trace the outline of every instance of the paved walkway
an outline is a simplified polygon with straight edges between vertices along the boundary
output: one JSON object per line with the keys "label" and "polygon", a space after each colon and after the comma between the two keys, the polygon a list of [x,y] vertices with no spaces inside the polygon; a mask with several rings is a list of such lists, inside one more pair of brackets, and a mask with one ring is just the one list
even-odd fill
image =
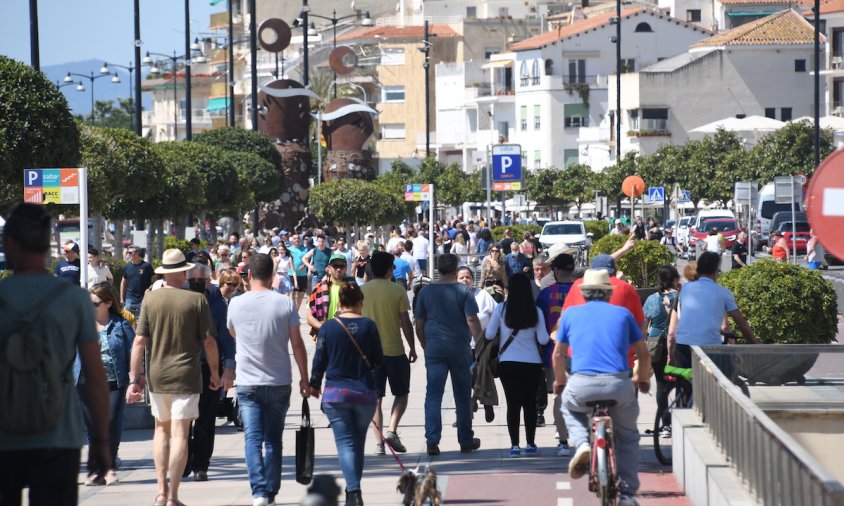
{"label": "paved walkway", "polygon": [[[424,358],[412,366],[410,403],[399,432],[409,452],[400,456],[405,465],[431,464],[437,472],[445,504],[488,505],[579,505],[597,504],[597,498],[586,490],[585,478],[571,483],[566,472],[568,459],[554,456],[555,430],[552,424],[537,430],[537,443],[540,448],[540,456],[511,459],[507,454],[509,446],[505,417],[504,396],[499,384],[499,395],[503,405],[496,408],[494,423],[484,423],[482,411],[475,419],[475,433],[482,441],[481,450],[468,454],[460,454],[454,427],[454,404],[447,385],[443,408],[444,425],[440,457],[428,457],[425,451],[423,406],[425,386]],[[189,477],[180,488],[180,498],[186,505],[251,505],[251,497],[244,459],[242,432],[218,419],[219,423],[208,482],[192,482]],[[80,504],[86,506],[148,506],[153,503],[156,491],[150,430],[126,431],[119,451],[124,465],[118,472],[120,483],[106,487],[80,487]],[[650,438],[643,431],[652,427],[656,406],[653,395],[640,396],[641,410],[639,427],[642,433],[641,504],[647,506],[691,504],[679,490],[669,467],[660,466],[655,460]],[[396,505],[400,498],[395,489],[400,469],[391,455],[377,457],[371,454],[375,443],[370,435],[362,485],[365,503],[369,505]],[[286,422],[283,438],[284,454],[282,484],[277,504],[296,505],[306,495],[305,487],[294,482],[294,434],[301,412],[301,399],[294,394]],[[316,429],[316,472],[337,475],[342,490],[342,477],[337,460],[335,444],[325,416],[319,411],[317,401],[311,400],[311,410]],[[552,420],[550,405],[545,419]],[[313,343],[307,342],[309,354],[313,351]],[[391,399],[387,396],[385,403],[388,411]],[[80,483],[84,482],[84,474],[80,474]]]}

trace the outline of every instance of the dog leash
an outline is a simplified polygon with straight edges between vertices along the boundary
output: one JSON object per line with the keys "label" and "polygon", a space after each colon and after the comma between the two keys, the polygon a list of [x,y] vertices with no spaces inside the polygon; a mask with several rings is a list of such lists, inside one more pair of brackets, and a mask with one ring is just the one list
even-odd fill
{"label": "dog leash", "polygon": [[372,420],[371,423],[374,428],[378,431],[382,438],[382,441],[384,441],[385,446],[389,448],[394,458],[398,464],[402,472],[406,472],[406,466],[402,463],[397,454],[390,444],[385,440],[382,429],[378,427],[374,420]]}

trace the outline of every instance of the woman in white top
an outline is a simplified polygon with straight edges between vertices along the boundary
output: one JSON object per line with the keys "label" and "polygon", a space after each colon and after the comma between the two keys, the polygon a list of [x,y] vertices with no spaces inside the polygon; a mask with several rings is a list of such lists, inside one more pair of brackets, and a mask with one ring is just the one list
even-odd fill
{"label": "woman in white top", "polygon": [[543,315],[534,303],[530,279],[523,273],[517,273],[510,277],[508,282],[509,290],[508,299],[497,306],[485,331],[486,339],[491,340],[498,336],[500,349],[499,354],[499,376],[504,388],[507,405],[507,421],[511,444],[510,457],[517,457],[521,455],[519,444],[519,429],[520,413],[524,412],[526,440],[525,455],[538,455],[538,450],[534,441],[537,421],[536,394],[540,379],[544,380],[540,350],[540,346],[549,343],[549,335],[545,325]]}
{"label": "woman in white top", "polygon": [[294,270],[293,258],[284,242],[280,242],[278,248],[278,253],[276,265],[276,273],[279,278],[277,292],[285,294],[292,298],[294,293],[293,290],[298,288],[298,280],[296,276],[290,276],[290,272]]}
{"label": "woman in white top", "polygon": [[89,248],[88,253],[88,261],[89,267],[87,277],[87,283],[89,287],[93,286],[99,283],[108,282],[109,284],[113,284],[113,276],[107,264],[102,261],[98,250],[94,248]]}
{"label": "woman in white top", "polygon": [[462,267],[463,266],[467,265],[469,249],[464,236],[459,232],[455,235],[451,253],[452,253],[458,256],[458,265]]}
{"label": "woman in white top", "polygon": [[723,253],[724,249],[723,237],[719,233],[718,227],[714,227],[709,231],[709,235],[705,239],[705,251],[708,251],[720,254]]}

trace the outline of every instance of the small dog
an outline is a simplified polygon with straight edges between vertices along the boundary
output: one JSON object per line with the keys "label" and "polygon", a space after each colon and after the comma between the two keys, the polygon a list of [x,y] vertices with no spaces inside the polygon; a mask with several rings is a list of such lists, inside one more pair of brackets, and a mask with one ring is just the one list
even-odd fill
{"label": "small dog", "polygon": [[424,472],[418,468],[414,470],[406,469],[401,474],[397,487],[397,491],[403,494],[402,503],[405,506],[422,506],[427,501],[434,506],[440,506],[441,502],[441,497],[437,487],[437,476],[432,467],[428,466],[424,468]]}

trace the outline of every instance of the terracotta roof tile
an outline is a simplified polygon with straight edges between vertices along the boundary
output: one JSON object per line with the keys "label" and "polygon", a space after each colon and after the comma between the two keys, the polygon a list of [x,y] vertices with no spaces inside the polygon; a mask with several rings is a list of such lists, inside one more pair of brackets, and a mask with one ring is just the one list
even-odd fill
{"label": "terracotta roof tile", "polygon": [[[844,0],[829,0],[822,3],[820,11],[821,15],[826,14],[839,13],[844,12]],[[807,16],[813,14],[810,12],[806,12]]]}
{"label": "terracotta roof tile", "polygon": [[732,6],[741,5],[758,5],[763,4],[770,5],[773,10],[778,8],[783,9],[791,7],[810,7],[814,5],[814,0],[719,0],[724,5],[728,5]]}
{"label": "terracotta roof tile", "polygon": [[812,25],[802,16],[794,10],[788,9],[734,28],[698,42],[690,47],[734,46],[739,45],[797,45],[812,44],[814,40],[814,31]]}
{"label": "terracotta roof tile", "polygon": [[[405,40],[422,39],[424,36],[424,26],[402,26],[385,25],[359,29],[342,35],[337,38],[338,42],[365,39],[401,39]],[[429,33],[437,37],[448,38],[459,38],[461,35],[447,25],[429,25]]]}
{"label": "terracotta roof tile", "polygon": [[[546,46],[550,44],[609,24],[611,18],[615,17],[615,11],[599,14],[577,22],[567,25],[561,26],[554,30],[520,41],[510,45],[510,49],[514,51],[520,51],[536,49]],[[622,10],[622,19],[638,13],[645,11],[641,8]]]}

